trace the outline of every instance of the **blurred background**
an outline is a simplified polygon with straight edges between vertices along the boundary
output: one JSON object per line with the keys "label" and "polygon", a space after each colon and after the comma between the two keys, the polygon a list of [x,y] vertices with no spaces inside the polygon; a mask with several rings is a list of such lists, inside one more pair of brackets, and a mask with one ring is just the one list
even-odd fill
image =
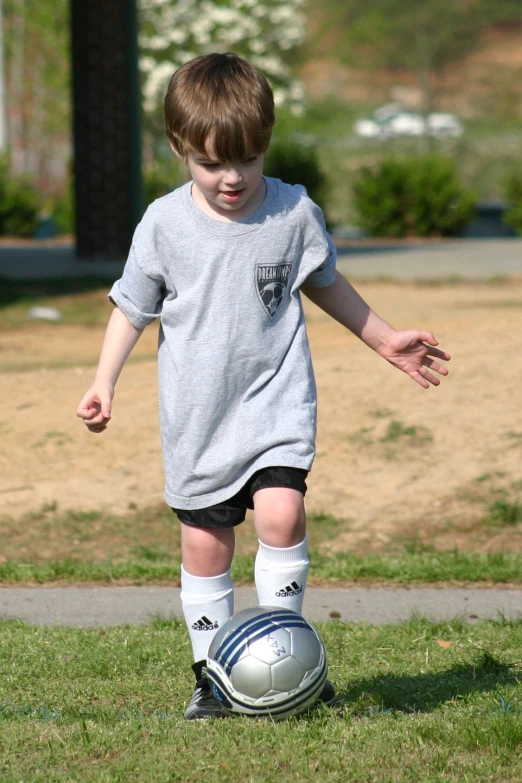
{"label": "blurred background", "polygon": [[[135,11],[140,94],[138,111],[139,141],[132,154],[139,157],[140,178],[133,180],[139,193],[136,220],[150,201],[184,182],[186,174],[169,151],[162,124],[162,97],[173,69],[196,55],[211,51],[234,51],[246,57],[263,70],[273,86],[278,107],[277,123],[265,173],[304,184],[323,208],[330,229],[337,237],[508,236],[522,232],[522,9],[519,0],[278,0],[139,0]],[[0,51],[0,237],[72,239],[75,233],[74,126],[88,97],[85,79],[72,93],[73,71],[83,57],[77,42],[74,49],[72,15],[77,14],[75,35],[78,39],[78,2],[65,0],[0,0],[3,36]]]}

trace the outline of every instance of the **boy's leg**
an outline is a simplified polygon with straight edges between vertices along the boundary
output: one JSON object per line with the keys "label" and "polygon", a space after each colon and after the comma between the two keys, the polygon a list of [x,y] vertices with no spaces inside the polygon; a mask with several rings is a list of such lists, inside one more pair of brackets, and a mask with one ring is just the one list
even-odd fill
{"label": "boy's leg", "polygon": [[[260,605],[281,607],[301,613],[309,566],[306,532],[306,518],[304,506],[304,492],[286,487],[268,487],[259,490],[253,494],[255,527],[259,540],[259,549],[256,557],[255,570],[256,586]],[[330,681],[326,680],[318,697],[319,701],[329,704],[335,699],[335,689]],[[307,490],[303,480],[303,490]]]}
{"label": "boy's leg", "polygon": [[234,596],[230,570],[235,544],[234,526],[242,522],[245,517],[246,509],[239,494],[229,501],[206,508],[193,511],[174,509],[181,523],[182,565],[181,581],[182,585],[181,597],[183,610],[191,640],[195,662],[192,668],[196,678],[196,685],[190,702],[185,711],[184,717],[188,720],[199,720],[214,717],[225,718],[230,714],[212,692],[206,670],[208,649],[218,629],[232,616],[234,607]]}
{"label": "boy's leg", "polygon": [[259,547],[255,564],[255,578],[259,604],[267,606],[280,606],[301,613],[309,566],[306,532],[306,519],[303,494],[299,490],[286,487],[269,487],[257,490],[253,496],[255,526],[259,541]]}
{"label": "boy's leg", "polygon": [[217,631],[233,614],[234,593],[230,572],[235,537],[233,528],[212,529],[198,528],[182,522],[181,529],[182,557],[181,580],[182,586],[181,597],[183,610],[191,641],[195,663],[192,667],[196,680],[194,692],[184,714],[185,720],[204,720],[212,717],[225,718],[230,714],[212,693],[206,671],[206,661],[209,647]]}
{"label": "boy's leg", "polygon": [[181,601],[192,645],[195,663],[206,659],[209,647],[217,631],[233,615],[234,603],[233,585],[230,573],[230,568],[234,551],[235,537],[234,528],[214,529],[198,528],[182,523],[181,528],[182,567],[181,574]]}

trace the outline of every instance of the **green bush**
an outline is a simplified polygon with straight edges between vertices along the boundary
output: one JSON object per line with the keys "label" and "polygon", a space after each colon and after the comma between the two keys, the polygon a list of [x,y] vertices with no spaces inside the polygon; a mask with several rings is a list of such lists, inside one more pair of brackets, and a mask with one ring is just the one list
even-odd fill
{"label": "green bush", "polygon": [[270,145],[265,157],[264,173],[268,176],[278,178],[291,185],[299,184],[305,187],[311,199],[324,209],[325,177],[320,167],[316,151],[313,147],[304,146],[290,141],[276,141]]}
{"label": "green bush", "polygon": [[69,187],[65,193],[54,198],[51,210],[51,217],[59,234],[74,234],[75,226],[74,194],[72,187]]}
{"label": "green bush", "polygon": [[35,188],[29,183],[24,180],[11,178],[8,174],[5,162],[0,162],[0,235],[23,237],[31,237],[35,230],[38,222],[38,217],[41,206],[41,200]]}
{"label": "green bush", "polygon": [[143,173],[144,199],[144,206],[147,207],[155,200],[167,194],[187,180],[187,176],[182,164],[173,157],[169,162],[160,162],[153,167],[145,169]]}
{"label": "green bush", "polygon": [[509,205],[503,217],[503,221],[509,226],[515,229],[518,235],[522,236],[522,170],[514,170],[504,183],[504,189],[505,197]]}
{"label": "green bush", "polygon": [[391,158],[382,161],[377,168],[362,168],[356,177],[353,188],[354,206],[357,213],[359,226],[371,236],[400,238],[408,235],[423,236],[455,236],[461,232],[474,214],[475,202],[472,194],[460,184],[455,165],[450,159],[437,155],[403,159]]}

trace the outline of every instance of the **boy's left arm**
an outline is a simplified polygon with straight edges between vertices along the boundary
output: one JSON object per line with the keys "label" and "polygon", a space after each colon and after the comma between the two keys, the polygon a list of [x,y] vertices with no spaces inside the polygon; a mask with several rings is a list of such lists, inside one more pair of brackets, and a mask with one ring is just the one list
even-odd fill
{"label": "boy's left arm", "polygon": [[345,278],[337,271],[334,283],[325,287],[317,287],[306,283],[301,286],[301,291],[312,301],[332,317],[347,328],[390,363],[407,374],[425,389],[431,385],[437,386],[441,383],[434,372],[444,376],[449,375],[446,367],[438,363],[437,359],[449,361],[450,355],[436,347],[438,342],[432,333],[420,330],[396,330],[374,312]]}

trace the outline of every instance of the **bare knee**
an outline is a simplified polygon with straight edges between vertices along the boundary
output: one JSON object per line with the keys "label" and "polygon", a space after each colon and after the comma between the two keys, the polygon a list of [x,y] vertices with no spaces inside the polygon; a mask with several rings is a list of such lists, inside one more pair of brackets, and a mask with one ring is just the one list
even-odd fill
{"label": "bare knee", "polygon": [[216,529],[200,528],[194,527],[181,523],[181,544],[183,565],[186,571],[192,575],[208,577],[217,576],[226,572],[230,568],[234,552],[235,540],[235,533],[233,528]]}
{"label": "bare knee", "polygon": [[294,546],[302,542],[305,536],[306,528],[306,519],[303,495],[295,489],[274,487],[260,490],[254,494],[254,503],[255,525],[258,537],[265,545],[281,548]]}

